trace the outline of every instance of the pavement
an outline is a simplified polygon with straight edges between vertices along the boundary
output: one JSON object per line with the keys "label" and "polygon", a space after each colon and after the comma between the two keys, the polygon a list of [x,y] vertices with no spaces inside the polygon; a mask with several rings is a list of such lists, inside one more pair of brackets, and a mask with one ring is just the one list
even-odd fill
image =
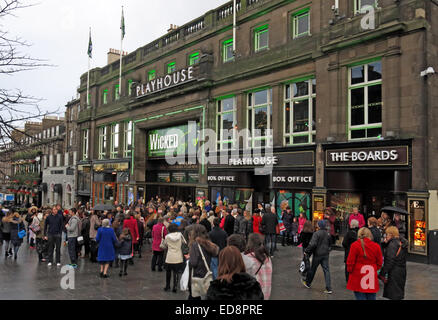
{"label": "pavement", "polygon": [[[66,276],[73,276],[70,272],[62,274],[62,266],[67,265],[70,261],[68,257],[67,247],[62,247],[61,267],[49,266],[45,263],[39,262],[37,252],[24,243],[20,248],[17,261],[4,257],[4,251],[1,245],[0,268],[0,300],[135,300],[187,300],[187,292],[164,292],[165,272],[154,272],[150,271],[151,253],[151,244],[143,245],[142,258],[135,257],[134,264],[128,266],[128,275],[120,278],[118,268],[110,269],[110,278],[104,279],[99,277],[100,266],[96,263],[92,263],[87,259],[79,259],[78,268],[74,270],[74,280],[66,281]],[[344,252],[335,250],[330,253],[330,268],[333,294],[324,294],[325,284],[322,269],[318,269],[310,290],[301,285],[298,269],[302,255],[302,249],[295,247],[283,247],[279,244],[273,260],[273,274],[271,300],[355,300],[352,292],[346,289],[343,258]],[[407,267],[406,300],[438,300],[438,266],[418,263],[408,262]],[[382,287],[377,295],[378,300],[383,300]],[[74,289],[63,289],[61,284],[69,286],[74,285]]]}

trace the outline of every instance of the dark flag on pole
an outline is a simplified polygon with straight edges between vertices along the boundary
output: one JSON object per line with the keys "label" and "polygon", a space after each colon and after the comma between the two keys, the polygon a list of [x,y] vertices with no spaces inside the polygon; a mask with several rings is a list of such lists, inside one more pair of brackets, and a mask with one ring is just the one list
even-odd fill
{"label": "dark flag on pole", "polygon": [[120,25],[122,39],[123,41],[125,34],[125,22],[124,18],[123,7],[122,8],[122,12],[121,23],[121,27]]}
{"label": "dark flag on pole", "polygon": [[91,34],[91,30],[90,28],[89,42],[88,47],[88,51],[87,51],[89,58],[92,58],[92,43]]}

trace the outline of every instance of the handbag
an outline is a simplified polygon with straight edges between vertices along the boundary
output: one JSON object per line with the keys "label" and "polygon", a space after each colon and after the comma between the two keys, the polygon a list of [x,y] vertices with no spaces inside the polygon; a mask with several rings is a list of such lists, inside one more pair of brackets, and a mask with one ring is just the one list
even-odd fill
{"label": "handbag", "polygon": [[164,230],[164,226],[162,229],[161,236],[160,249],[164,250],[168,247],[167,246],[165,242],[165,239],[163,238]]}
{"label": "handbag", "polygon": [[188,285],[189,281],[189,260],[187,260],[186,265],[186,266],[180,280],[180,287],[181,291],[188,291],[189,287]]}
{"label": "handbag", "polygon": [[81,245],[84,243],[84,239],[83,236],[79,236],[78,238],[77,236],[77,242],[80,246]]}
{"label": "handbag", "polygon": [[20,230],[20,224],[18,224],[18,237],[19,239],[23,239],[26,235],[26,230],[24,228]]}
{"label": "handbag", "polygon": [[37,225],[32,225],[28,228],[34,233],[37,234],[41,229],[39,224],[35,224]]}
{"label": "handbag", "polygon": [[182,237],[181,249],[183,256],[184,256],[188,254],[189,252],[189,248],[187,243],[183,235]]}
{"label": "handbag", "polygon": [[306,255],[305,254],[300,264],[299,271],[300,274],[304,277],[306,276],[308,271],[310,268],[310,261],[308,256]]}
{"label": "handbag", "polygon": [[192,297],[198,297],[205,296],[207,293],[208,289],[210,286],[210,282],[213,280],[212,273],[207,263],[199,243],[198,242],[198,247],[205,265],[207,271],[206,275],[202,278],[196,277],[193,276],[193,269],[192,272],[191,291]]}

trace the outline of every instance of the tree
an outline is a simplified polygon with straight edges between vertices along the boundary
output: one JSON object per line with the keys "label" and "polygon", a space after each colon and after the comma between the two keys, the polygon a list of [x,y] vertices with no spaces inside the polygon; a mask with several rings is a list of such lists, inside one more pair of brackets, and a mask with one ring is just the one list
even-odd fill
{"label": "tree", "polygon": [[[18,88],[12,90],[0,87],[0,161],[5,163],[10,161],[11,157],[14,152],[27,149],[29,146],[21,142],[22,138],[31,137],[24,130],[17,135],[18,128],[28,121],[40,119],[50,113],[41,110],[38,104],[41,99],[26,95],[22,89]],[[7,79],[15,74],[35,69],[36,68],[49,65],[43,60],[33,58],[26,54],[22,53],[22,50],[31,45],[19,37],[11,35],[9,31],[4,30],[3,22],[7,16],[14,16],[17,11],[34,5],[32,4],[26,4],[20,0],[0,0],[0,83],[6,83]],[[0,168],[0,181],[7,173],[2,165]],[[5,151],[12,142],[13,146],[13,152]]]}

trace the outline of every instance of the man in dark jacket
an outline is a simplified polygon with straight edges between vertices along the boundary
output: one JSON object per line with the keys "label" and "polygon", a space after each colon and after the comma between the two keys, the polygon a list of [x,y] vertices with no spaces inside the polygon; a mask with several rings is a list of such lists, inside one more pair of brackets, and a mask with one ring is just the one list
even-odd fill
{"label": "man in dark jacket", "polygon": [[350,226],[350,227],[345,236],[343,240],[342,245],[344,248],[344,254],[345,272],[346,282],[348,283],[349,274],[347,270],[347,266],[346,263],[349,253],[351,245],[357,240],[358,233],[359,229],[359,224],[358,220],[352,220]]}
{"label": "man in dark jacket", "polygon": [[44,231],[45,239],[48,240],[48,253],[49,261],[48,265],[51,266],[53,262],[53,251],[56,247],[56,260],[57,266],[61,266],[60,259],[60,253],[61,247],[62,233],[64,226],[64,219],[62,211],[58,211],[56,207],[53,207],[52,212],[46,219],[45,224]]}
{"label": "man in dark jacket", "polygon": [[293,223],[293,215],[289,206],[287,206],[285,211],[283,211],[282,218],[283,223],[286,230],[284,232],[282,239],[282,246],[289,245],[291,244],[292,229]]}
{"label": "man in dark jacket", "polygon": [[245,220],[242,211],[239,207],[237,210],[237,215],[234,222],[234,234],[239,234],[246,238],[246,223],[245,225],[243,221]]}
{"label": "man in dark jacket", "polygon": [[330,240],[330,236],[326,229],[325,222],[324,220],[318,220],[318,226],[319,230],[314,233],[310,242],[308,246],[305,251],[305,254],[310,257],[313,253],[313,256],[311,268],[307,274],[306,280],[301,280],[305,287],[310,288],[317,269],[320,263],[323,269],[326,285],[326,289],[323,293],[331,294],[332,293],[329,265]]}
{"label": "man in dark jacket", "polygon": [[229,213],[225,218],[224,225],[224,229],[228,236],[232,235],[234,233],[234,229],[235,219],[231,213]]}
{"label": "man in dark jacket", "polygon": [[[209,233],[209,237],[211,241],[219,247],[219,251],[226,247],[227,243],[227,238],[228,236],[226,232],[219,227],[221,219],[219,217],[215,217],[213,221],[213,228]],[[212,257],[210,266],[213,274],[213,280],[217,279],[218,265],[218,257]]]}
{"label": "man in dark jacket", "polygon": [[276,227],[278,223],[277,213],[276,215],[275,210],[275,209],[276,208],[272,207],[270,212],[265,213],[262,218],[261,224],[262,230],[261,229],[262,232],[265,236],[265,245],[266,247],[269,251],[271,258],[273,257],[275,249],[276,235]]}

